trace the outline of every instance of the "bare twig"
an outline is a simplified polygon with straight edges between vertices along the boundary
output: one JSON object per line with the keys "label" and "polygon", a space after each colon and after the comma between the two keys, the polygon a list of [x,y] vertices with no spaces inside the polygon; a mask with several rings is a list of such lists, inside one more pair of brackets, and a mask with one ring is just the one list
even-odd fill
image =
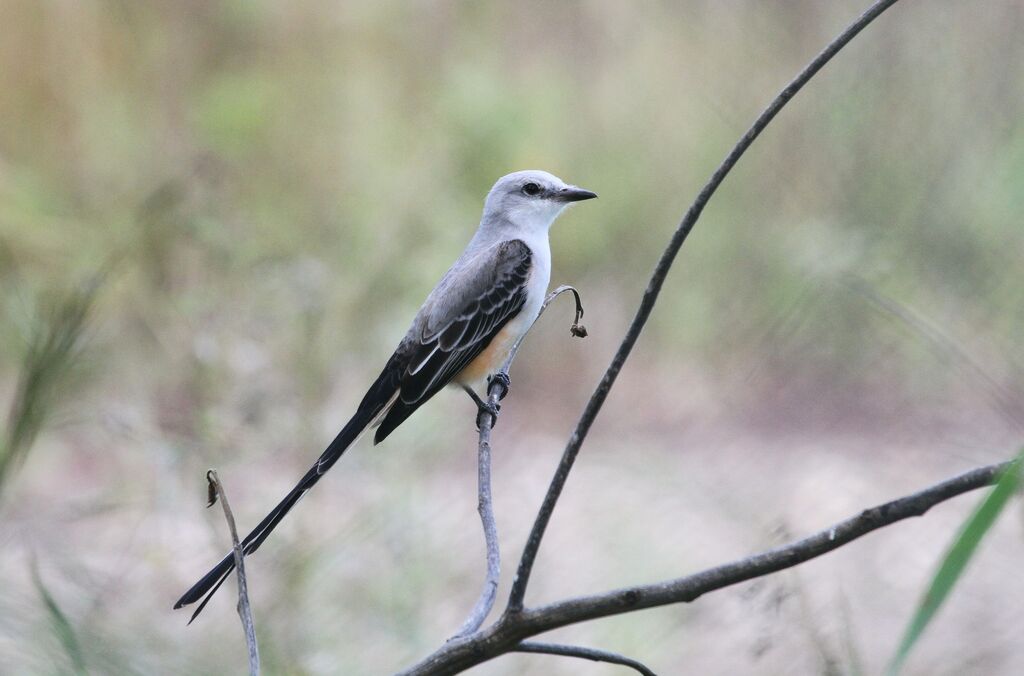
{"label": "bare twig", "polygon": [[[478,630],[493,607],[496,598],[500,575],[500,552],[491,491],[491,455],[490,436],[495,420],[491,415],[481,416],[479,431],[478,456],[478,510],[484,532],[487,564],[484,585],[473,609],[456,634],[455,638],[466,636]],[[501,395],[502,385],[496,380],[490,383],[487,394],[489,403],[493,405],[497,404]]]}
{"label": "bare twig", "polygon": [[761,114],[728,155],[703,188],[684,216],[663,253],[651,277],[635,316],[607,370],[593,393],[568,442],[529,535],[512,585],[507,612],[516,613],[522,609],[531,571],[545,531],[577,455],[591,426],[599,413],[618,375],[645,325],[676,256],[709,200],[735,164],[777,114],[810,79],[862,30],[897,0],[878,0],[810,62],[799,75],[784,88]]}
{"label": "bare twig", "polygon": [[230,508],[224,488],[218,477],[216,470],[211,469],[207,471],[208,491],[208,507],[212,506],[219,499],[228,525],[232,541],[238,584],[238,597],[237,610],[245,632],[248,651],[250,676],[258,676],[260,672],[260,662],[254,624],[247,589],[247,581],[244,565],[244,553],[240,544],[234,518]]}
{"label": "bare twig", "polygon": [[[478,510],[484,532],[487,564],[484,584],[478,599],[469,615],[453,638],[465,637],[478,630],[492,609],[495,601],[500,577],[500,550],[493,508],[491,485],[491,457],[490,434],[496,421],[492,415],[481,415],[480,419],[478,451]],[[569,332],[574,336],[582,338],[587,336],[586,328],[579,323],[584,313],[579,291],[572,286],[562,285],[548,294],[539,311],[534,324],[550,303],[562,293],[572,292],[575,302],[575,317]],[[490,404],[494,407],[503,395],[501,382],[496,380],[489,383],[487,395]],[[514,345],[502,366],[501,373],[507,374],[524,338],[525,334]]]}
{"label": "bare twig", "polygon": [[[534,321],[534,325],[546,309],[556,298],[564,293],[569,292],[573,293],[575,304],[575,314],[573,323],[570,327],[570,334],[578,338],[585,338],[588,334],[586,327],[579,323],[583,316],[584,312],[580,294],[576,288],[570,285],[561,285],[547,295]],[[502,372],[507,373],[520,348],[522,343],[529,331],[527,331],[513,346],[502,368]]]}
{"label": "bare twig", "polygon": [[691,602],[709,592],[789,568],[832,551],[878,529],[912,517],[921,516],[936,505],[965,493],[994,484],[1011,463],[1005,462],[977,468],[914,493],[864,510],[858,514],[803,539],[743,559],[670,581],[612,591],[594,596],[560,602],[528,611],[534,622],[541,621],[545,626],[544,631],[566,624],[620,613],[630,608],[649,608],[679,602]]}
{"label": "bare twig", "polygon": [[586,327],[580,324],[584,311],[580,295],[577,289],[570,285],[561,285],[548,294],[538,314],[538,318],[544,311],[548,305],[560,295],[567,292],[573,293],[575,304],[575,315],[573,324],[570,327],[570,334],[579,338],[585,338],[588,334]]}
{"label": "bare twig", "polygon": [[694,601],[707,593],[793,567],[839,548],[871,532],[915,516],[920,516],[936,505],[965,493],[994,484],[1011,463],[1007,462],[980,467],[917,492],[872,508],[803,539],[748,557],[683,577],[653,584],[614,590],[591,596],[573,598],[513,614],[507,613],[496,623],[469,637],[450,642],[403,674],[420,676],[456,673],[516,649],[524,639],[571,624],[670,604]]}
{"label": "bare twig", "polygon": [[514,648],[512,652],[546,654],[580,658],[598,662],[602,662],[626,666],[645,676],[657,676],[654,672],[639,661],[613,652],[569,645],[537,642],[522,642]]}

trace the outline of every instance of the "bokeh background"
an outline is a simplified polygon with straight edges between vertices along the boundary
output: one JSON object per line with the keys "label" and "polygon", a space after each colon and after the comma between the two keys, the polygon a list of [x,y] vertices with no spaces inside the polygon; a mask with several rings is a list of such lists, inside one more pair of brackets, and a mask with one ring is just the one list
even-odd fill
{"label": "bokeh background", "polygon": [[[205,468],[218,467],[243,531],[281,497],[344,422],[431,287],[469,239],[490,183],[513,169],[544,168],[601,194],[567,213],[553,229],[554,283],[573,283],[583,292],[589,339],[570,338],[571,302],[563,300],[544,316],[521,352],[495,437],[495,498],[506,569],[500,598],[568,433],[626,328],[657,257],[693,195],[769,98],[868,3],[864,0],[512,3],[437,2],[0,0],[0,405],[9,410],[0,512],[0,673],[243,674],[246,650],[228,586],[191,628],[172,601],[227,550],[220,510],[205,510]],[[869,28],[782,113],[723,185],[679,256],[654,315],[589,438],[544,542],[528,600],[534,603],[685,574],[778,544],[978,464],[1009,458],[1024,437],[1024,228],[1024,5],[1015,0],[980,3],[905,0]],[[474,411],[463,395],[444,392],[378,448],[364,441],[303,502],[247,566],[267,674],[388,674],[433,650],[459,625],[482,580],[483,548],[476,512]],[[626,652],[664,674],[865,674],[882,670],[940,557],[980,494],[974,493],[791,571],[674,607],[579,625],[545,637]],[[1022,512],[1015,508],[1002,519],[906,668],[909,674],[1024,674]],[[616,668],[550,656],[507,656],[477,669],[480,674],[613,674]]]}

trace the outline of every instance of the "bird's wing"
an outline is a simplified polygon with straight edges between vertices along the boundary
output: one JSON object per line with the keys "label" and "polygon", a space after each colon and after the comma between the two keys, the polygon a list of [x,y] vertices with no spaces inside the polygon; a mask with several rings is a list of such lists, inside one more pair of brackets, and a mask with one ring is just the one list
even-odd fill
{"label": "bird's wing", "polygon": [[399,394],[389,412],[382,420],[375,436],[375,442],[381,441],[416,409],[443,387],[487,347],[491,340],[523,307],[527,296],[527,286],[532,270],[532,252],[522,240],[502,241],[451,269],[428,299],[399,349],[403,356],[405,365],[399,377]]}

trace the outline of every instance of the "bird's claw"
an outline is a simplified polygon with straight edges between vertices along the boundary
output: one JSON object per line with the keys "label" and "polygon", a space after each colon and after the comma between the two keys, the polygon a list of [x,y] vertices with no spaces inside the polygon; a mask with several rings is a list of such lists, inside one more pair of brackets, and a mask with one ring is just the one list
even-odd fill
{"label": "bird's claw", "polygon": [[478,414],[476,420],[477,429],[479,430],[483,425],[485,415],[491,416],[491,428],[496,424],[501,407],[499,403],[491,403],[488,401],[481,401],[478,405]]}
{"label": "bird's claw", "polygon": [[509,391],[511,382],[507,373],[503,372],[498,372],[488,377],[487,381],[488,383],[488,393],[491,384],[495,382],[500,385],[501,390],[498,396],[499,401],[503,400],[507,395]]}

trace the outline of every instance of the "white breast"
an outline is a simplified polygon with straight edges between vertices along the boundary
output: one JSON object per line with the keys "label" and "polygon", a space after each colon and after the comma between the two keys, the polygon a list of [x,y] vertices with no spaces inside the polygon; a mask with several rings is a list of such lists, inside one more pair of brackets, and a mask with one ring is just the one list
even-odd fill
{"label": "white breast", "polygon": [[527,237],[523,239],[532,252],[531,267],[531,272],[527,287],[527,300],[519,314],[510,324],[515,323],[523,328],[514,332],[517,336],[521,336],[529,330],[539,313],[549,285],[551,270],[551,257],[549,241],[546,230],[543,235]]}
{"label": "white breast", "polygon": [[486,378],[501,368],[513,347],[529,330],[538,316],[545,297],[550,279],[550,249],[547,237],[522,237],[531,251],[531,272],[527,284],[527,299],[519,313],[512,319],[494,336],[486,349],[453,379],[454,384],[465,385],[482,392],[486,385]]}

